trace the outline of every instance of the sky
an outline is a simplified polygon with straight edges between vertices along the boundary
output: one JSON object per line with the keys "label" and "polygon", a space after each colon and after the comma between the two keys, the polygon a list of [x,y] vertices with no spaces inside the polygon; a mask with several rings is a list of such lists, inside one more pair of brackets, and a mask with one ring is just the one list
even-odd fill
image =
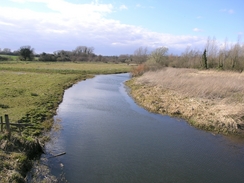
{"label": "sky", "polygon": [[94,47],[94,54],[109,55],[132,54],[140,47],[147,47],[149,51],[163,46],[168,48],[170,53],[179,54],[185,51],[187,47],[193,49],[203,49],[206,44],[208,38],[215,38],[220,46],[226,40],[233,45],[239,39],[243,44],[244,38],[244,0],[139,0],[0,0],[0,49],[9,48],[13,51],[17,50],[22,46],[31,46],[37,54],[42,52],[51,53],[60,50],[72,51],[78,46]]}

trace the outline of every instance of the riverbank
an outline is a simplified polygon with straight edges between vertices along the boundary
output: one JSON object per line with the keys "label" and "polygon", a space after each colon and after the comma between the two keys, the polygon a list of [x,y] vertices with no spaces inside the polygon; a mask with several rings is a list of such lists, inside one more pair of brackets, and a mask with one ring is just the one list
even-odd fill
{"label": "riverbank", "polygon": [[131,67],[124,64],[86,63],[75,63],[57,62],[53,63],[41,62],[5,62],[0,64],[0,75],[1,79],[0,92],[0,116],[8,114],[11,123],[17,123],[18,122],[32,125],[32,127],[23,128],[22,131],[13,128],[10,138],[6,130],[0,133],[0,178],[1,182],[25,182],[25,176],[32,166],[34,160],[39,158],[42,151],[40,147],[43,143],[49,139],[45,132],[49,131],[53,124],[53,117],[59,104],[63,98],[64,91],[79,81],[92,77],[96,74],[109,74],[125,72],[129,71]]}
{"label": "riverbank", "polygon": [[155,72],[150,71],[145,73],[140,77],[136,77],[126,83],[131,89],[131,95],[136,101],[136,102],[152,112],[180,117],[185,119],[192,125],[198,128],[224,134],[237,134],[243,136],[244,132],[244,73],[239,73],[209,70],[207,71],[201,71],[193,69],[185,69],[165,68],[165,69]]}

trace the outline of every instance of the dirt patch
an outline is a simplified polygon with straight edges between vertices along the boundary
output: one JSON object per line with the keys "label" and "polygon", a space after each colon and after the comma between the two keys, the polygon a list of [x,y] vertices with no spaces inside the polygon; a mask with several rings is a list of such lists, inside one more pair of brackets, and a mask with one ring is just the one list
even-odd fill
{"label": "dirt patch", "polygon": [[[244,120],[243,87],[244,76],[243,74],[235,73],[211,71],[201,71],[190,69],[175,69],[171,68],[156,72],[149,72],[140,77],[134,78],[126,83],[131,89],[131,94],[137,102],[148,110],[157,113],[185,118],[190,124],[203,129],[225,134],[237,134],[244,135]],[[220,83],[217,81],[226,81]]]}

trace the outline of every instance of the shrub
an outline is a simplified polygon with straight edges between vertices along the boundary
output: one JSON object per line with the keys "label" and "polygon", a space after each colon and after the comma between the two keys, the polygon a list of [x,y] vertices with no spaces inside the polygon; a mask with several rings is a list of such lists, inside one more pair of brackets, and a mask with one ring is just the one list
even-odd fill
{"label": "shrub", "polygon": [[145,64],[139,64],[141,65],[134,66],[132,69],[131,73],[133,77],[139,76],[143,74],[144,73],[149,70],[148,66]]}

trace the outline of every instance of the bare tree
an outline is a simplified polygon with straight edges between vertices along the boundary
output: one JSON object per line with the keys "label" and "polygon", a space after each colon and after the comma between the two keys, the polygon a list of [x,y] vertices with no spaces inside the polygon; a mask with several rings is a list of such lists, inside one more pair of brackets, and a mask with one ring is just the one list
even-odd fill
{"label": "bare tree", "polygon": [[88,54],[88,55],[93,53],[94,49],[93,47],[81,46],[80,46],[76,47],[76,49],[72,52],[76,55]]}
{"label": "bare tree", "polygon": [[167,47],[160,47],[158,48],[151,52],[153,53],[150,54],[150,58],[151,62],[154,62],[164,66],[168,66],[167,59],[166,55],[167,56],[168,49]]}
{"label": "bare tree", "polygon": [[87,54],[93,54],[94,50],[94,47],[88,47],[87,52]]}
{"label": "bare tree", "polygon": [[1,51],[6,54],[11,53],[11,49],[7,48],[5,48]]}
{"label": "bare tree", "polygon": [[223,47],[219,50],[218,55],[219,59],[218,57],[218,68],[224,69],[226,60],[227,60],[228,56],[228,41],[226,37]]}
{"label": "bare tree", "polygon": [[147,61],[148,55],[148,51],[147,47],[140,47],[134,51],[134,53],[133,58],[132,58],[134,62],[139,63],[143,63]]}
{"label": "bare tree", "polygon": [[191,49],[190,47],[187,47],[185,51],[186,52],[183,52],[180,58],[178,65],[178,67],[194,68],[198,68],[203,67],[202,59],[201,58],[202,54],[199,50],[195,49]]}
{"label": "bare tree", "polygon": [[216,42],[216,38],[214,36],[211,40],[211,37],[208,37],[205,49],[206,49],[208,61],[208,67],[212,68],[217,66],[217,62],[215,62],[217,59],[218,47]]}
{"label": "bare tree", "polygon": [[233,45],[230,51],[231,66],[231,69],[234,69],[237,64],[239,60],[240,55],[241,47],[239,43],[235,43],[237,44]]}

